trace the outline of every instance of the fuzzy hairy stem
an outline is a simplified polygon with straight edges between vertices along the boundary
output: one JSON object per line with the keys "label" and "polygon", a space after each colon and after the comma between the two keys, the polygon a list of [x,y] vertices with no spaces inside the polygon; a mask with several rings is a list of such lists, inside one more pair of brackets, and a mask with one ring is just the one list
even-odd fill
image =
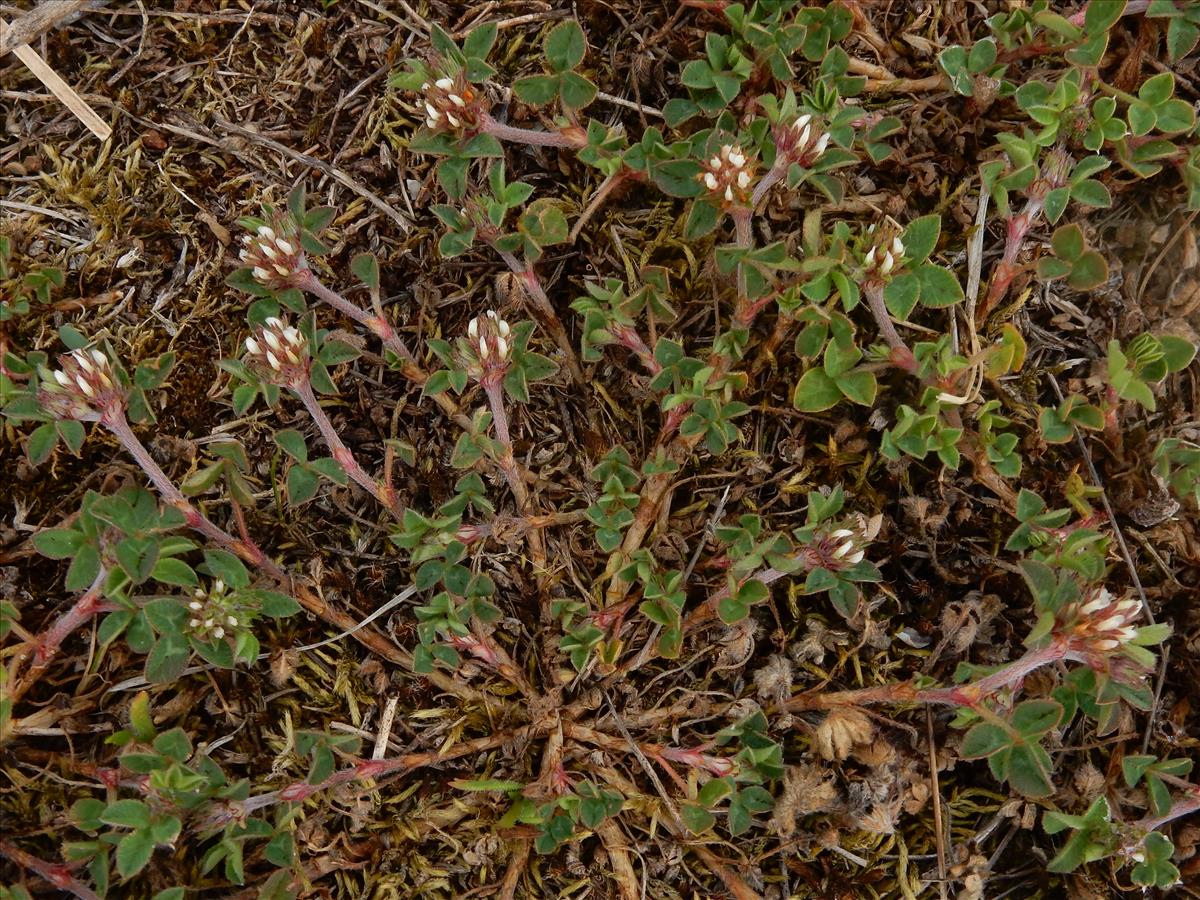
{"label": "fuzzy hairy stem", "polygon": [[40,679],[51,662],[58,654],[64,641],[72,634],[98,614],[116,608],[103,601],[102,586],[107,576],[107,570],[102,567],[88,590],[77,599],[75,603],[20,653],[14,663],[12,671],[17,671],[26,660],[30,660],[29,668],[8,693],[8,698],[14,707],[29,689]]}
{"label": "fuzzy hairy stem", "polygon": [[[509,430],[502,383],[498,379],[485,378],[481,383],[489,402],[498,441],[502,447],[502,453],[497,463],[513,494],[518,510],[522,516],[529,517],[532,511],[530,498],[525,481],[523,468],[515,459]],[[546,555],[544,541],[540,528],[530,528],[527,535],[532,563],[539,574],[546,572]]]}
{"label": "fuzzy hairy stem", "polygon": [[523,264],[511,253],[493,245],[495,250],[509,268],[517,277],[534,306],[544,327],[548,330],[564,357],[569,372],[576,385],[581,385],[586,382],[572,343],[535,270],[527,263]]}
{"label": "fuzzy hairy stem", "polygon": [[897,331],[887,308],[884,296],[884,286],[882,282],[872,278],[862,285],[863,294],[881,335],[890,348],[892,364],[911,374],[915,374],[917,370],[916,360],[911,350]]}
{"label": "fuzzy hairy stem", "polygon": [[541,147],[568,148],[578,149],[587,146],[587,137],[585,132],[577,126],[571,126],[560,131],[541,131],[516,127],[501,123],[485,112],[480,119],[480,131],[490,135],[499,140]]}
{"label": "fuzzy hairy stem", "polygon": [[[304,269],[298,287],[308,292],[369,330],[390,350],[401,360],[400,372],[409,380],[419,387],[423,387],[430,376],[418,363],[404,341],[385,318],[367,311],[325,286],[310,269]],[[469,429],[471,425],[469,417],[462,413],[451,397],[445,391],[431,396],[433,401],[462,428]]]}
{"label": "fuzzy hairy stem", "polygon": [[[283,586],[309,612],[341,632],[349,635],[377,655],[412,672],[415,667],[411,654],[377,631],[365,629],[351,616],[332,607],[307,581],[291,577],[253,543],[240,541],[210,521],[185,498],[155,462],[130,428],[122,411],[106,417],[102,421],[141,466],[164,499],[183,513],[189,527],[201,533],[218,546],[233,553]],[[423,676],[440,689],[463,699],[481,703],[486,706],[495,705],[497,700],[443,673],[436,671]]]}
{"label": "fuzzy hairy stem", "polygon": [[318,428],[333,457],[347,473],[348,477],[373,496],[398,519],[403,516],[404,506],[392,487],[373,478],[363,470],[352,452],[343,442],[314,394],[310,381],[306,379],[291,386]]}
{"label": "fuzzy hairy stem", "polygon": [[67,892],[80,900],[100,900],[98,895],[75,877],[67,865],[50,863],[24,851],[6,839],[0,839],[0,854],[22,869],[33,872],[57,889]]}
{"label": "fuzzy hairy stem", "polygon": [[527,725],[510,731],[461,742],[440,751],[409,753],[397,757],[360,761],[331,775],[320,783],[312,784],[306,781],[295,782],[281,789],[251,796],[243,801],[228,801],[225,806],[209,815],[204,823],[203,828],[219,828],[233,820],[242,818],[281,802],[301,802],[314,795],[335,787],[359,781],[406,773],[420,768],[487,751],[515,741],[528,741],[546,732],[546,725],[540,723]]}
{"label": "fuzzy hairy stem", "polygon": [[1032,671],[1071,657],[1069,647],[1065,642],[1056,640],[1045,647],[1030,651],[991,674],[963,685],[942,688],[918,689],[910,681],[854,690],[831,692],[816,691],[793,697],[783,705],[790,712],[846,706],[861,706],[898,703],[903,704],[915,703],[976,708],[985,697],[1005,688],[1016,688]]}
{"label": "fuzzy hairy stem", "polygon": [[977,312],[977,321],[982,322],[986,319],[987,313],[995,308],[1006,296],[1013,280],[1020,269],[1017,263],[1025,238],[1040,218],[1044,207],[1044,198],[1033,197],[1028,199],[1021,213],[1008,219],[1005,247],[1003,255],[994,268],[987,293]]}
{"label": "fuzzy hairy stem", "polygon": [[131,429],[123,411],[118,409],[108,411],[100,421],[116,438],[139,465],[165,501],[180,511],[184,516],[188,525],[222,548],[234,553],[248,563],[263,570],[277,580],[286,580],[285,574],[255,543],[238,539],[212,522],[186,498],[163,471]]}

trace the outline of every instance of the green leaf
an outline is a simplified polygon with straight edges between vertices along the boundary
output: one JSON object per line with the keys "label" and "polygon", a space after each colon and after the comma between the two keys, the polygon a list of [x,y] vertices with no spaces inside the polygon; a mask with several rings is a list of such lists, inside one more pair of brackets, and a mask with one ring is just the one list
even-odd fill
{"label": "green leaf", "polygon": [[715,823],[715,817],[700,805],[690,803],[686,803],[680,806],[680,815],[686,827],[694,834],[700,834],[712,828]]}
{"label": "green leaf", "polygon": [[843,393],[836,382],[821,369],[814,368],[805,373],[798,383],[793,395],[793,405],[799,410],[805,412],[820,412],[831,408],[843,399]]}
{"label": "green leaf", "polygon": [[496,22],[489,22],[472,29],[465,39],[462,48],[463,54],[469,58],[486,59],[496,40],[498,31],[498,26]]}
{"label": "green leaf", "polygon": [[47,422],[37,427],[31,434],[26,445],[26,453],[31,465],[38,466],[49,458],[58,440],[58,430],[55,422]]}
{"label": "green leaf", "polygon": [[837,379],[837,386],[844,395],[854,403],[865,406],[872,406],[875,401],[878,386],[876,377],[873,373],[863,370],[858,370],[847,373]]}
{"label": "green leaf", "polygon": [[1081,257],[1086,247],[1082,231],[1077,224],[1069,224],[1056,229],[1051,238],[1051,246],[1055,254],[1063,260],[1074,261]]}
{"label": "green leaf", "polygon": [[1076,290],[1090,290],[1104,283],[1108,277],[1108,268],[1107,263],[1102,255],[1096,251],[1089,250],[1076,260],[1067,279],[1067,283]]}
{"label": "green leaf", "polygon": [[716,205],[707,200],[697,200],[691,205],[684,229],[684,238],[688,240],[694,240],[707,234],[714,230],[719,220],[720,210]]}
{"label": "green leaf", "polygon": [[914,263],[923,262],[932,252],[936,246],[940,234],[941,216],[937,214],[931,214],[913,220],[903,232],[904,257]]}
{"label": "green leaf", "polygon": [[223,580],[230,587],[236,590],[247,587],[250,581],[249,575],[243,563],[233,554],[223,550],[205,550],[203,554],[208,569],[212,576]]}
{"label": "green leaf", "polygon": [[1046,797],[1053,793],[1053,783],[1050,776],[1053,767],[1048,753],[1038,743],[1020,743],[1013,747],[1009,763],[1008,779],[1014,788],[1029,797],[1034,798]]}
{"label": "green leaf", "polygon": [[59,528],[40,531],[33,535],[32,541],[35,548],[44,556],[54,559],[64,559],[72,556],[77,552],[84,540],[83,534],[73,529]]}
{"label": "green leaf", "polygon": [[316,472],[301,465],[293,465],[288,472],[286,480],[286,488],[289,505],[296,506],[302,504],[312,499],[318,492],[320,485],[320,480]]}
{"label": "green leaf", "polygon": [[193,588],[198,586],[198,579],[193,569],[181,560],[169,557],[158,559],[151,573],[152,577],[161,583]]}
{"label": "green leaf", "polygon": [[547,75],[543,74],[523,77],[516,80],[513,85],[513,89],[518,98],[523,102],[532,105],[545,105],[550,103],[558,96],[561,82],[561,78],[556,75]]}
{"label": "green leaf", "polygon": [[1196,356],[1197,348],[1191,341],[1172,335],[1159,335],[1158,339],[1163,355],[1163,359],[1169,372],[1178,372],[1186,368]]}
{"label": "green leaf", "polygon": [[149,809],[144,802],[134,799],[125,799],[109,804],[99,816],[100,820],[107,824],[124,827],[135,828],[144,828],[150,825],[151,817]]}
{"label": "green leaf", "polygon": [[148,681],[157,684],[165,684],[178,680],[191,654],[190,647],[181,635],[171,635],[167,634],[160,637],[154,644],[146,658],[145,675]]}
{"label": "green leaf", "polygon": [[940,266],[926,264],[917,268],[916,274],[920,283],[919,299],[922,305],[936,308],[950,306],[964,298],[964,292],[957,278],[950,270]]}
{"label": "green leaf", "polygon": [[101,569],[101,560],[98,548],[91,544],[83,544],[77,551],[68,569],[64,582],[64,587],[69,591],[82,591],[88,589],[96,579]]}
{"label": "green leaf", "polygon": [[154,849],[154,840],[147,830],[139,829],[127,835],[118,842],[116,853],[116,864],[119,875],[126,879],[131,877],[145,867],[149,861]]}
{"label": "green leaf", "polygon": [[961,750],[962,756],[967,759],[977,759],[990,756],[1000,750],[1010,746],[1012,742],[1010,735],[1002,728],[997,725],[989,723],[979,723],[972,727],[964,737]]}
{"label": "green leaf", "polygon": [[1112,204],[1111,194],[1105,185],[1095,179],[1087,179],[1076,184],[1070,188],[1071,198],[1081,203],[1098,208],[1109,208]]}
{"label": "green leaf", "polygon": [[1151,106],[1159,106],[1171,98],[1174,92],[1174,75],[1170,72],[1164,72],[1147,79],[1138,90],[1138,98]]}
{"label": "green leaf", "polygon": [[373,291],[377,291],[379,287],[379,268],[378,261],[374,254],[367,252],[355,255],[352,259],[350,267],[353,274]]}
{"label": "green leaf", "polygon": [[578,110],[590,105],[596,97],[598,90],[595,84],[585,77],[574,72],[566,72],[561,76],[560,91],[559,95],[563,105],[568,108]]}
{"label": "green leaf", "polygon": [[275,436],[277,444],[291,457],[301,463],[307,462],[308,456],[305,439],[300,432],[291,429],[276,431]]}
{"label": "green leaf", "polygon": [[1062,705],[1055,700],[1042,699],[1025,701],[1019,704],[1014,711],[1012,718],[1012,726],[1027,737],[1040,736],[1056,726],[1062,717],[1063,709]]}
{"label": "green leaf", "polygon": [[548,63],[555,72],[563,72],[576,67],[582,61],[586,51],[586,42],[580,25],[573,18],[557,24],[547,35],[544,44],[544,50]]}
{"label": "green leaf", "polygon": [[906,320],[916,305],[920,297],[921,283],[916,273],[912,272],[905,272],[890,281],[884,289],[884,298],[887,309],[897,320]]}

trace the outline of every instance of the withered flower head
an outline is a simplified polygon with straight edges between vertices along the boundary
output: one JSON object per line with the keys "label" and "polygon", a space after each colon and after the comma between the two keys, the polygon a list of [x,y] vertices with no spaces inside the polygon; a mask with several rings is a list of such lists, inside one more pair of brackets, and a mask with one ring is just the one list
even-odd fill
{"label": "withered flower head", "polygon": [[710,195],[726,205],[745,204],[751,197],[754,178],[754,160],[749,157],[740,145],[724,144],[719,152],[703,163],[703,170],[698,176]]}
{"label": "withered flower head", "polygon": [[298,277],[308,268],[296,225],[291,216],[276,214],[270,224],[260,225],[254,233],[243,235],[244,246],[238,257],[249,267],[255,280],[273,290],[282,290],[297,286]]}
{"label": "withered flower head", "polygon": [[276,317],[270,317],[246,339],[244,361],[269,382],[283,386],[288,386],[308,378],[310,363],[308,340],[295,327]]}
{"label": "withered flower head", "polygon": [[119,382],[106,355],[98,349],[82,350],[59,356],[60,370],[44,370],[39,392],[39,401],[46,410],[58,418],[85,421],[99,421],[108,410],[124,408],[127,393]]}

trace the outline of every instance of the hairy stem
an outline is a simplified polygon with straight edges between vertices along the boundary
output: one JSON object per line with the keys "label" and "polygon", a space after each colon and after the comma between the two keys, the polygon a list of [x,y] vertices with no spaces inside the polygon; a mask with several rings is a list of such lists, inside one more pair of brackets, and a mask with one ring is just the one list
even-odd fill
{"label": "hairy stem", "polygon": [[862,290],[867,302],[868,307],[884,340],[891,350],[891,360],[894,365],[913,375],[917,369],[917,363],[911,350],[897,332],[884,298],[884,284],[876,279],[871,279],[862,285]]}
{"label": "hairy stem", "polygon": [[[400,372],[417,386],[424,386],[429,376],[416,360],[404,341],[383,316],[371,313],[346,299],[340,294],[326,287],[309,268],[301,273],[300,289],[308,292],[366,328],[378,337],[387,349],[391,350],[401,361]],[[457,405],[445,391],[431,396],[440,408],[461,427],[470,429],[470,418],[460,411]]]}
{"label": "hairy stem", "polygon": [[98,614],[116,608],[103,601],[102,586],[107,576],[107,570],[102,567],[87,591],[41,635],[33,642],[28,644],[15,661],[12,671],[17,671],[26,660],[32,657],[28,670],[13,686],[7,697],[14,707],[29,689],[39,680],[68,637]]}
{"label": "hairy stem", "polygon": [[[164,499],[183,513],[189,527],[198,531],[218,546],[231,552],[279,583],[310,613],[356,640],[381,657],[410,671],[415,671],[411,654],[377,631],[363,628],[353,617],[333,607],[305,581],[292,578],[253,543],[239,540],[214,524],[189,502],[162,471],[130,428],[122,411],[118,410],[101,420],[141,466]],[[495,705],[495,699],[443,673],[434,671],[423,676],[440,689],[456,696],[489,706]]]}
{"label": "hairy stem", "polygon": [[975,707],[986,697],[1004,688],[1016,688],[1032,671],[1070,657],[1069,645],[1061,641],[1055,641],[1045,647],[1030,651],[994,673],[963,685],[942,688],[918,689],[910,681],[854,690],[831,692],[814,691],[791,698],[783,706],[790,712],[846,706],[857,706],[899,703],[903,704],[918,703],[954,706]]}
{"label": "hairy stem", "polygon": [[404,509],[403,504],[392,487],[373,478],[364,471],[352,452],[344,443],[316,398],[309,380],[306,379],[292,386],[317,426],[333,457],[347,473],[348,477],[377,499],[397,518],[402,517]]}
{"label": "hairy stem", "polygon": [[579,386],[585,383],[584,376],[572,343],[561,320],[554,309],[535,270],[527,263],[523,264],[511,253],[493,245],[494,249],[520,281],[526,293],[532,301],[544,327],[548,330],[562,353],[573,381]]}
{"label": "hairy stem", "polygon": [[1010,218],[1008,222],[1005,247],[1003,255],[994,268],[987,293],[977,312],[977,320],[981,323],[985,320],[988,312],[1004,299],[1019,269],[1017,262],[1026,236],[1041,217],[1045,202],[1040,198],[1030,198],[1026,203],[1021,213]]}
{"label": "hairy stem", "polygon": [[49,863],[22,850],[8,840],[0,839],[0,854],[8,859],[21,869],[32,871],[56,888],[66,892],[81,900],[101,900],[97,894],[72,875],[71,870],[67,865]]}
{"label": "hairy stem", "polygon": [[107,412],[100,421],[117,439],[143,470],[164,500],[177,509],[184,515],[188,525],[222,548],[234,553],[247,562],[263,570],[277,580],[287,580],[283,572],[254,542],[239,540],[212,522],[187,499],[162,470],[130,427],[123,411],[118,409]]}
{"label": "hairy stem", "polygon": [[569,148],[578,149],[587,146],[587,137],[585,132],[577,126],[571,126],[560,131],[542,131],[522,128],[500,123],[487,113],[483,113],[480,122],[480,130],[499,140],[542,147]]}
{"label": "hairy stem", "polygon": [[[515,461],[504,401],[503,386],[499,380],[485,378],[482,383],[492,414],[498,441],[502,447],[502,453],[497,463],[510,487],[519,512],[527,518],[531,515],[531,505],[522,467]],[[528,540],[532,562],[539,574],[546,572],[546,557],[544,541],[540,528],[531,528],[528,532]]]}

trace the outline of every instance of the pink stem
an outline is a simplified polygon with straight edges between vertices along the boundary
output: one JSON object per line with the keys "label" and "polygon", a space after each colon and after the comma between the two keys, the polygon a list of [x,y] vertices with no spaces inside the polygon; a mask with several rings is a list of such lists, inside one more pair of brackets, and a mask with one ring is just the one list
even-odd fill
{"label": "pink stem", "polygon": [[56,888],[71,894],[80,900],[99,900],[99,896],[93,891],[73,876],[68,865],[49,863],[22,850],[7,840],[0,839],[0,855],[6,857],[19,867],[35,873]]}
{"label": "pink stem", "polygon": [[100,612],[110,611],[116,608],[102,599],[102,585],[109,573],[102,567],[88,590],[39,637],[32,643],[15,665],[13,671],[27,658],[32,657],[27,671],[14,685],[7,698],[14,706],[38,680],[50,663],[57,655],[66,639]]}
{"label": "pink stem", "polygon": [[578,149],[587,146],[587,135],[580,128],[573,126],[566,130],[555,132],[540,131],[516,127],[500,123],[487,113],[483,113],[480,120],[480,130],[500,140],[544,147],[571,148]]}
{"label": "pink stem", "polygon": [[549,330],[565,359],[572,378],[576,384],[584,384],[584,376],[570,339],[547,294],[536,272],[527,264],[523,264],[511,253],[493,245],[494,249],[510,269],[518,278],[539,313],[545,327]]}
{"label": "pink stem", "polygon": [[291,386],[299,397],[317,426],[334,459],[343,467],[349,477],[398,517],[403,514],[403,505],[391,487],[374,479],[363,470],[351,450],[344,444],[333,425],[316,398],[309,380],[305,380]]}
{"label": "pink stem", "polygon": [[862,290],[881,335],[891,350],[891,360],[894,365],[910,373],[917,372],[917,364],[914,355],[896,329],[884,299],[884,284],[872,278],[862,285]]}
{"label": "pink stem", "polygon": [[384,344],[390,350],[406,362],[415,366],[416,360],[404,341],[385,318],[379,315],[374,315],[346,299],[340,294],[323,285],[310,269],[303,269],[301,275],[300,288],[312,294],[374,333]]}
{"label": "pink stem", "polygon": [[188,526],[199,532],[219,546],[232,552],[277,580],[286,583],[286,574],[254,543],[237,539],[213,523],[187,500],[161,469],[131,429],[122,410],[118,408],[106,412],[101,422],[118,440],[144,471],[165,501],[179,510],[185,517]]}

